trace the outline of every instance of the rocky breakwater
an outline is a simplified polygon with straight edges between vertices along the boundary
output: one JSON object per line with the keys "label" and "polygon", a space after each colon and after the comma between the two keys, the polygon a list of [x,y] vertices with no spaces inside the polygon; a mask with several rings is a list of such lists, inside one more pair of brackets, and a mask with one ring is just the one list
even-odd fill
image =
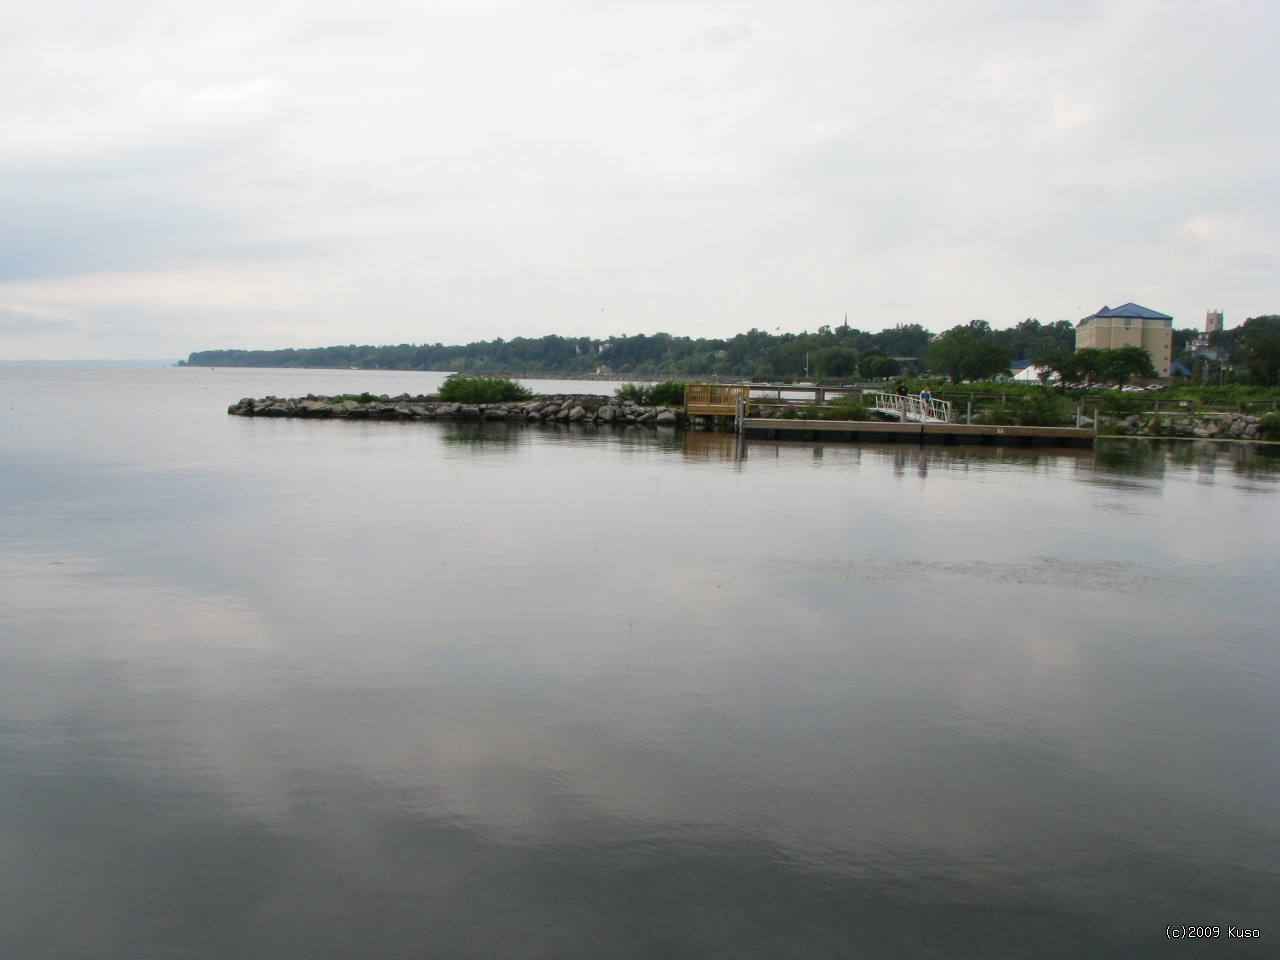
{"label": "rocky breakwater", "polygon": [[553,395],[505,403],[469,404],[442,401],[431,396],[327,396],[310,394],[300,398],[244,398],[227,408],[230,415],[253,417],[322,418],[380,420],[450,420],[579,423],[674,427],[684,425],[684,411],[667,407],[645,407],[617,398],[583,395]]}
{"label": "rocky breakwater", "polygon": [[1216,414],[1210,413],[1197,415],[1177,414],[1164,416],[1134,415],[1116,419],[1101,417],[1099,423],[1100,432],[1126,436],[1175,437],[1228,440],[1269,440],[1262,428],[1260,416],[1226,413]]}

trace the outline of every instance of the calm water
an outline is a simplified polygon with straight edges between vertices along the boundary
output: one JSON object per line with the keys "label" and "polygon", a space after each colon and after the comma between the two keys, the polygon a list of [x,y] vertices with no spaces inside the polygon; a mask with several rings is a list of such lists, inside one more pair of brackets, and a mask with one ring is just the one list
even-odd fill
{"label": "calm water", "polygon": [[[1280,955],[1280,599],[1280,458],[1250,447],[1104,445],[1095,453],[751,443],[740,460],[725,437],[660,432],[236,419],[224,409],[242,396],[431,390],[438,376],[357,372],[5,366],[0,378],[0,956],[20,958],[213,958],[1272,957]],[[1217,924],[1219,939],[1169,944],[1168,924]],[[1258,929],[1260,940],[1228,939],[1228,926]]]}

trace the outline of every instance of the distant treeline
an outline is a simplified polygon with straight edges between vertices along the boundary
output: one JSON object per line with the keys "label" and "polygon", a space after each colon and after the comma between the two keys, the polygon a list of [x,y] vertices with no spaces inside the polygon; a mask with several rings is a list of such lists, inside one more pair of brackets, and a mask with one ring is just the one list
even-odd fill
{"label": "distant treeline", "polygon": [[[499,339],[454,346],[440,344],[354,345],[278,350],[213,350],[193,352],[186,363],[195,366],[343,368],[393,370],[442,370],[472,373],[542,376],[606,373],[646,378],[719,376],[750,379],[847,378],[881,379],[902,373],[924,372],[932,333],[919,324],[907,324],[872,333],[846,326],[822,327],[815,333],[770,333],[754,329],[727,339],[689,338],[664,333],[614,336],[606,339],[560,337]],[[1002,348],[1013,359],[1033,359],[1074,348],[1074,325],[1065,319],[1047,325],[1030,318],[1007,330],[994,330],[984,321],[972,321],[966,329]]]}

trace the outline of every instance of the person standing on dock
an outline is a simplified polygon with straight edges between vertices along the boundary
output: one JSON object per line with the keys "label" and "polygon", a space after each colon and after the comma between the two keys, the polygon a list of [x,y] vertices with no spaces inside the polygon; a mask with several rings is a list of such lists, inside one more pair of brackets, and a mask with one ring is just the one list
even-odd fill
{"label": "person standing on dock", "polygon": [[932,396],[927,384],[922,390],[919,396],[924,408],[924,413],[928,416],[929,407]]}
{"label": "person standing on dock", "polygon": [[896,392],[897,396],[902,397],[908,396],[908,390],[905,381],[900,381],[897,387]]}

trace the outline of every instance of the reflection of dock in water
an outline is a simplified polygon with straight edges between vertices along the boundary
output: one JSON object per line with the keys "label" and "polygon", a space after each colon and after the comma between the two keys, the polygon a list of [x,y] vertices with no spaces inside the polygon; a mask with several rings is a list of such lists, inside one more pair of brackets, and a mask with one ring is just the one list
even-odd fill
{"label": "reflection of dock in water", "polygon": [[892,443],[1040,447],[1092,447],[1097,436],[1092,428],[983,425],[930,422],[903,422],[786,420],[770,418],[743,418],[740,427],[747,438],[785,440],[864,443]]}
{"label": "reflection of dock in water", "polygon": [[742,436],[737,433],[706,430],[684,430],[683,435],[683,454],[686,459],[703,460],[710,462],[736,462],[745,458],[745,447]]}

